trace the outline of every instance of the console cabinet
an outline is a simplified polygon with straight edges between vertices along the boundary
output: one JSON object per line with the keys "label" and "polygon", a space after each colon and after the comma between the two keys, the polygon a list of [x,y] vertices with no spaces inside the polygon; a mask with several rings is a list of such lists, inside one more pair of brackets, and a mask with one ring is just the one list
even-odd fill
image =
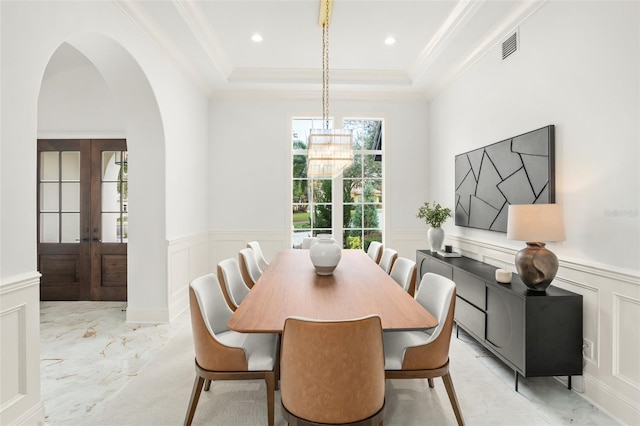
{"label": "console cabinet", "polygon": [[452,279],[456,284],[456,294],[455,321],[458,328],[462,328],[514,371],[516,392],[518,387],[518,376],[569,376],[568,387],[571,388],[571,375],[582,375],[582,321],[583,303],[581,295],[553,286],[548,287],[545,292],[530,291],[514,272],[511,284],[502,284],[494,280],[496,267],[467,257],[444,258],[428,250],[417,250],[416,259],[420,279],[428,271]]}

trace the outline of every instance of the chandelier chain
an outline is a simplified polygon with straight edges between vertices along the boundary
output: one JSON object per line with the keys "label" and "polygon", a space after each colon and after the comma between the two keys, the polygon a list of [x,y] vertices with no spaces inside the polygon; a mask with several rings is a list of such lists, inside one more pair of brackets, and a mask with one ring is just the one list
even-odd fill
{"label": "chandelier chain", "polygon": [[325,129],[329,129],[329,1],[327,0],[326,3],[326,14],[323,26],[322,49],[323,55],[322,62],[323,70],[322,93],[323,118],[325,125]]}

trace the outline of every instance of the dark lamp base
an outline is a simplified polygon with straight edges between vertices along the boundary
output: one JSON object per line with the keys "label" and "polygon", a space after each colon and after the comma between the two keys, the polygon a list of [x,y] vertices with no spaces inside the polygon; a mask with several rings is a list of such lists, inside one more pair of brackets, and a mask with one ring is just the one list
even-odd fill
{"label": "dark lamp base", "polygon": [[517,271],[525,285],[531,290],[538,291],[545,291],[547,287],[551,284],[557,272],[559,264],[557,257],[554,253],[545,248],[545,243],[537,242],[527,242],[527,247],[519,251],[516,255],[515,260],[515,264]]}

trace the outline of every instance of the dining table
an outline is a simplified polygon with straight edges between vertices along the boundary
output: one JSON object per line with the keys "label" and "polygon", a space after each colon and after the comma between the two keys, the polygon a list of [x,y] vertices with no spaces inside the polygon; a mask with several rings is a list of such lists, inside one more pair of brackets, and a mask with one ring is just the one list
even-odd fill
{"label": "dining table", "polygon": [[383,330],[421,330],[434,327],[439,323],[432,315],[399,285],[373,260],[362,249],[342,249],[340,262],[331,275],[317,275],[307,249],[285,249],[278,252],[228,322],[228,327],[233,330],[246,333],[282,333],[286,318],[293,316],[317,320],[346,320],[372,315],[380,316]]}

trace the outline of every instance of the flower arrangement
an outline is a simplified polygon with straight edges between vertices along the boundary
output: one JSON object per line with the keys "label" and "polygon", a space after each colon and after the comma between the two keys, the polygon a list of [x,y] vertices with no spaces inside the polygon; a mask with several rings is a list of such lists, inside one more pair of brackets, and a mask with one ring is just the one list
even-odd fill
{"label": "flower arrangement", "polygon": [[425,202],[423,206],[420,207],[418,211],[417,218],[423,219],[425,222],[433,228],[440,228],[447,218],[451,217],[451,209],[442,207],[439,203],[432,202],[434,203]]}

